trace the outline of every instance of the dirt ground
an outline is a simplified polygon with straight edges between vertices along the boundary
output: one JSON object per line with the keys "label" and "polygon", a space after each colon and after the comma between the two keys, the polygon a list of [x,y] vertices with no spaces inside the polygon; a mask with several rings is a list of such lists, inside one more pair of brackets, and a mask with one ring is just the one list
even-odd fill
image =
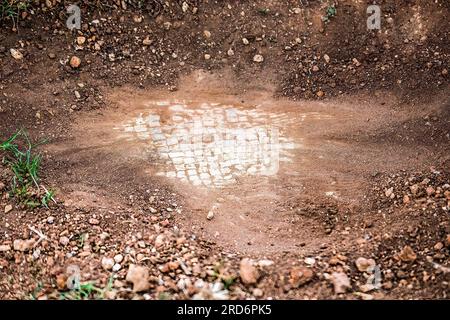
{"label": "dirt ground", "polygon": [[[70,31],[65,27],[67,1],[38,1],[15,21],[0,19],[0,140],[4,140],[20,128],[25,128],[34,140],[45,138],[50,142],[38,148],[43,155],[41,179],[56,191],[56,203],[47,208],[27,208],[10,195],[11,172],[5,163],[0,168],[0,299],[73,299],[85,297],[67,286],[74,269],[81,282],[94,285],[87,298],[128,299],[449,299],[450,287],[450,178],[449,1],[376,1],[382,9],[381,31],[366,30],[366,7],[373,1],[302,1],[147,1],[143,7],[135,1],[82,2],[82,30]],[[337,12],[326,21],[322,18],[332,4]],[[81,60],[80,66],[71,65],[73,55]],[[10,48],[20,51],[21,58],[13,57]],[[198,129],[203,140],[195,144]],[[233,139],[233,150],[225,147]]]}

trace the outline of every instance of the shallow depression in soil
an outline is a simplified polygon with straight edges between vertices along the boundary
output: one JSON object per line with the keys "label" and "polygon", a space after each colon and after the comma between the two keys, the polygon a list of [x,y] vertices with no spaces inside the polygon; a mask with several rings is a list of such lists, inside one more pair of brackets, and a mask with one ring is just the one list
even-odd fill
{"label": "shallow depression in soil", "polygon": [[[298,222],[290,202],[304,195],[304,182],[314,177],[314,185],[326,185],[326,189],[319,188],[323,197],[334,200],[340,194],[336,189],[334,176],[321,172],[321,160],[337,157],[326,150],[335,143],[321,139],[319,143],[306,136],[318,126],[326,127],[335,117],[318,104],[304,105],[273,99],[266,93],[250,93],[243,96],[233,95],[223,92],[202,92],[198,95],[190,93],[148,94],[129,99],[119,95],[120,111],[110,120],[113,136],[123,146],[128,145],[140,150],[137,154],[146,168],[142,170],[146,175],[155,177],[169,184],[187,200],[188,213],[181,217],[189,227],[206,232],[206,237],[246,250],[250,243],[255,251],[275,251],[282,247],[287,250],[294,249],[298,243],[320,241],[314,230],[320,228],[315,221],[300,222],[298,227],[292,228],[293,218]],[[214,218],[209,222],[206,218],[212,214]],[[134,153],[130,151],[127,157],[132,158]]]}
{"label": "shallow depression in soil", "polygon": [[78,162],[92,166],[93,174],[101,167],[105,181],[117,182],[120,189],[149,184],[153,188],[167,185],[183,199],[183,211],[176,217],[180,223],[200,235],[239,250],[253,252],[272,252],[282,250],[308,250],[329,241],[327,234],[330,224],[329,212],[346,211],[364,203],[364,192],[368,176],[387,167],[393,169],[405,167],[405,159],[417,158],[417,148],[385,142],[371,142],[371,136],[387,125],[395,125],[405,119],[400,112],[391,118],[391,104],[352,100],[343,101],[292,101],[274,98],[270,87],[256,86],[245,90],[233,87],[233,82],[198,72],[185,79],[178,91],[121,89],[109,93],[111,108],[94,116],[90,114],[75,125],[75,141],[66,147],[66,154]]}

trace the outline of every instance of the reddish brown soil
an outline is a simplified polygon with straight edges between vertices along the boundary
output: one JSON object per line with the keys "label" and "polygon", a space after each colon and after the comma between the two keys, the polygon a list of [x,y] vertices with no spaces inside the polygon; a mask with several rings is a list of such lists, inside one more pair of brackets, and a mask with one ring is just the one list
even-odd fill
{"label": "reddish brown soil", "polygon": [[[83,29],[77,33],[66,30],[62,5],[41,10],[20,20],[15,31],[11,29],[11,21],[2,21],[0,33],[0,136],[2,140],[21,127],[26,128],[34,139],[49,138],[50,143],[40,149],[44,157],[41,178],[56,189],[58,204],[46,209],[27,210],[8,196],[10,173],[5,166],[0,169],[0,196],[0,245],[12,245],[14,240],[37,236],[27,228],[34,225],[49,238],[40,245],[40,256],[33,258],[33,252],[0,251],[0,298],[57,298],[68,289],[57,280],[71,263],[80,266],[83,279],[104,288],[112,275],[116,281],[107,298],[192,298],[199,290],[192,285],[180,290],[179,279],[213,281],[237,277],[230,289],[230,298],[277,298],[296,299],[319,298],[416,298],[447,299],[449,291],[450,124],[448,17],[450,13],[448,1],[379,1],[383,12],[381,32],[366,31],[365,3],[339,0],[337,15],[325,24],[321,19],[327,6],[318,1],[257,1],[189,3],[189,11],[183,12],[181,2],[170,1],[170,5],[112,10],[109,5],[82,5]],[[146,142],[124,139],[115,127],[146,109],[145,101],[182,99],[229,104],[248,110],[285,114],[294,121],[283,128],[283,133],[303,146],[293,151],[293,161],[282,165],[275,177],[243,177],[235,185],[222,189],[195,188],[175,180],[154,176],[156,155],[145,152]],[[373,258],[382,271],[382,289],[361,294],[366,275],[354,266],[357,257]],[[245,285],[239,277],[239,260],[244,257],[273,260],[274,265],[260,268],[261,276],[256,284]],[[151,287],[137,296],[125,280],[129,263],[149,267]],[[333,272],[343,272],[350,278],[351,286],[344,294],[336,294],[329,278]],[[115,273],[102,269],[101,258],[119,253],[125,256],[121,270]],[[314,276],[303,284],[295,285],[295,267],[310,267]],[[417,257],[407,262],[398,255],[405,246],[410,246]],[[73,70],[66,62],[72,54],[81,57],[81,67]],[[21,61],[12,58],[8,49],[17,48],[25,55]],[[88,39],[80,51],[75,48],[77,35]],[[183,260],[190,272],[179,266],[171,270],[169,263]],[[219,207],[211,221],[205,216],[215,204]],[[156,239],[162,233],[167,241],[157,249]],[[263,63],[252,62],[255,54],[263,55]],[[13,203],[14,209],[3,215],[3,207]],[[153,41],[149,46],[141,43],[147,36]],[[80,242],[83,234],[90,234],[85,244]],[[412,194],[412,185],[418,185],[420,192]],[[306,258],[315,257],[314,264],[305,263]],[[61,244],[61,237],[68,237],[69,244]]]}

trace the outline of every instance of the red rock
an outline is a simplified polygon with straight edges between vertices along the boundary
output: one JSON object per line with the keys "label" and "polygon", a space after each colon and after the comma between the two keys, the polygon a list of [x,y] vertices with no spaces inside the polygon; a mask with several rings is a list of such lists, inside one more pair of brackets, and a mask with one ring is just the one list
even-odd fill
{"label": "red rock", "polygon": [[398,255],[399,259],[405,262],[410,262],[416,260],[417,256],[413,250],[410,246],[405,246]]}
{"label": "red rock", "polygon": [[81,60],[80,58],[76,56],[72,56],[69,63],[71,67],[75,69],[79,68],[79,67],[81,64]]}
{"label": "red rock", "polygon": [[430,186],[426,188],[426,192],[428,196],[432,196],[435,192],[435,189],[432,187]]}
{"label": "red rock", "polygon": [[294,267],[290,272],[290,277],[289,282],[292,286],[293,288],[297,288],[310,281],[311,281],[314,275],[313,271],[309,268],[303,267]]}
{"label": "red rock", "polygon": [[375,260],[371,259],[367,259],[362,257],[358,257],[360,258],[356,259],[355,264],[357,268],[360,272],[366,272],[370,267],[374,267],[376,263],[375,264]]}
{"label": "red rock", "polygon": [[67,276],[63,273],[61,274],[59,274],[56,279],[57,288],[60,290],[66,290],[67,288]]}
{"label": "red rock", "polygon": [[348,277],[345,273],[341,272],[334,272],[331,276],[331,278],[334,288],[335,293],[338,294],[345,293],[351,286],[350,281]]}
{"label": "red rock", "polygon": [[245,258],[241,260],[239,273],[241,279],[244,284],[255,284],[258,280],[260,276],[258,269],[256,268],[251,260],[247,258]]}
{"label": "red rock", "polygon": [[33,239],[22,240],[20,239],[16,239],[13,244],[14,250],[18,251],[25,252],[31,249],[35,243],[35,240]]}
{"label": "red rock", "polygon": [[169,261],[168,266],[171,271],[174,271],[179,268],[180,265],[179,262],[173,261],[171,262],[170,263]]}
{"label": "red rock", "polygon": [[149,282],[148,280],[149,276],[149,272],[148,268],[142,266],[138,266],[131,264],[127,273],[126,277],[126,281],[131,282],[133,285],[133,291],[136,292],[146,291],[149,287]]}
{"label": "red rock", "polygon": [[404,195],[403,198],[403,202],[404,204],[408,204],[410,201],[410,199],[408,195]]}

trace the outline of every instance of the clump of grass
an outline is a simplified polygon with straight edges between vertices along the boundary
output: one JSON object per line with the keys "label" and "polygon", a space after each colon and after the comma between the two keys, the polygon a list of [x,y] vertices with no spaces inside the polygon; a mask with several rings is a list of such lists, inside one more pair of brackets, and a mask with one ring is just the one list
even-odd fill
{"label": "clump of grass", "polygon": [[227,272],[225,270],[223,262],[219,262],[214,266],[213,271],[213,278],[216,279],[220,280],[223,284],[225,290],[227,290],[235,283],[236,277],[237,276],[231,275]]}
{"label": "clump of grass", "polygon": [[59,292],[59,300],[80,300],[93,299],[102,300],[106,298],[106,294],[112,290],[113,284],[113,276],[111,275],[108,280],[104,288],[97,287],[94,283],[90,282],[86,282],[82,283],[79,282],[79,278],[75,278],[74,284],[72,288],[67,292]]}
{"label": "clump of grass", "polygon": [[34,153],[35,148],[46,141],[34,145],[25,131],[19,130],[8,139],[0,144],[0,151],[6,153],[1,161],[10,168],[13,174],[11,182],[11,187],[12,195],[16,197],[20,202],[32,208],[41,206],[48,207],[50,201],[56,202],[54,199],[54,191],[46,189],[43,185],[39,183],[39,173],[41,161],[41,156]]}
{"label": "clump of grass", "polygon": [[103,300],[105,296],[105,291],[111,290],[109,288],[101,289],[96,286],[90,282],[80,284],[77,288],[73,289],[68,292],[60,293],[59,300],[85,300],[91,298]]}
{"label": "clump of grass", "polygon": [[[113,277],[110,276],[108,282],[104,288],[97,287],[94,283],[90,282],[80,283],[75,283],[75,287],[65,292],[59,292],[55,295],[50,295],[54,298],[61,300],[84,300],[91,299],[102,300],[106,298],[106,293],[112,290],[113,281]],[[42,283],[39,282],[34,290],[28,295],[28,299],[33,300],[37,300],[40,292],[42,291],[43,287]]]}
{"label": "clump of grass", "polygon": [[11,19],[13,23],[14,26],[16,26],[16,21],[20,18],[21,14],[21,12],[23,12],[27,11],[31,3],[31,0],[21,0],[23,1],[15,0],[0,0],[0,22],[5,19]]}
{"label": "clump of grass", "polygon": [[31,300],[37,300],[38,295],[39,293],[43,288],[43,286],[41,282],[38,282],[38,283],[35,289],[29,294],[28,298]]}
{"label": "clump of grass", "polygon": [[78,242],[78,246],[79,248],[83,248],[87,237],[89,235],[86,233],[82,233],[79,235]]}
{"label": "clump of grass", "polygon": [[171,298],[171,297],[170,293],[164,292],[160,292],[157,297],[158,300],[170,300]]}
{"label": "clump of grass", "polygon": [[328,23],[332,17],[335,17],[337,13],[337,10],[334,4],[330,4],[332,5],[328,5],[324,16],[322,16],[322,20],[326,23]]}
{"label": "clump of grass", "polygon": [[227,290],[231,287],[230,286],[234,284],[236,279],[236,276],[232,276],[224,277],[222,276],[221,280],[224,286],[224,289]]}

